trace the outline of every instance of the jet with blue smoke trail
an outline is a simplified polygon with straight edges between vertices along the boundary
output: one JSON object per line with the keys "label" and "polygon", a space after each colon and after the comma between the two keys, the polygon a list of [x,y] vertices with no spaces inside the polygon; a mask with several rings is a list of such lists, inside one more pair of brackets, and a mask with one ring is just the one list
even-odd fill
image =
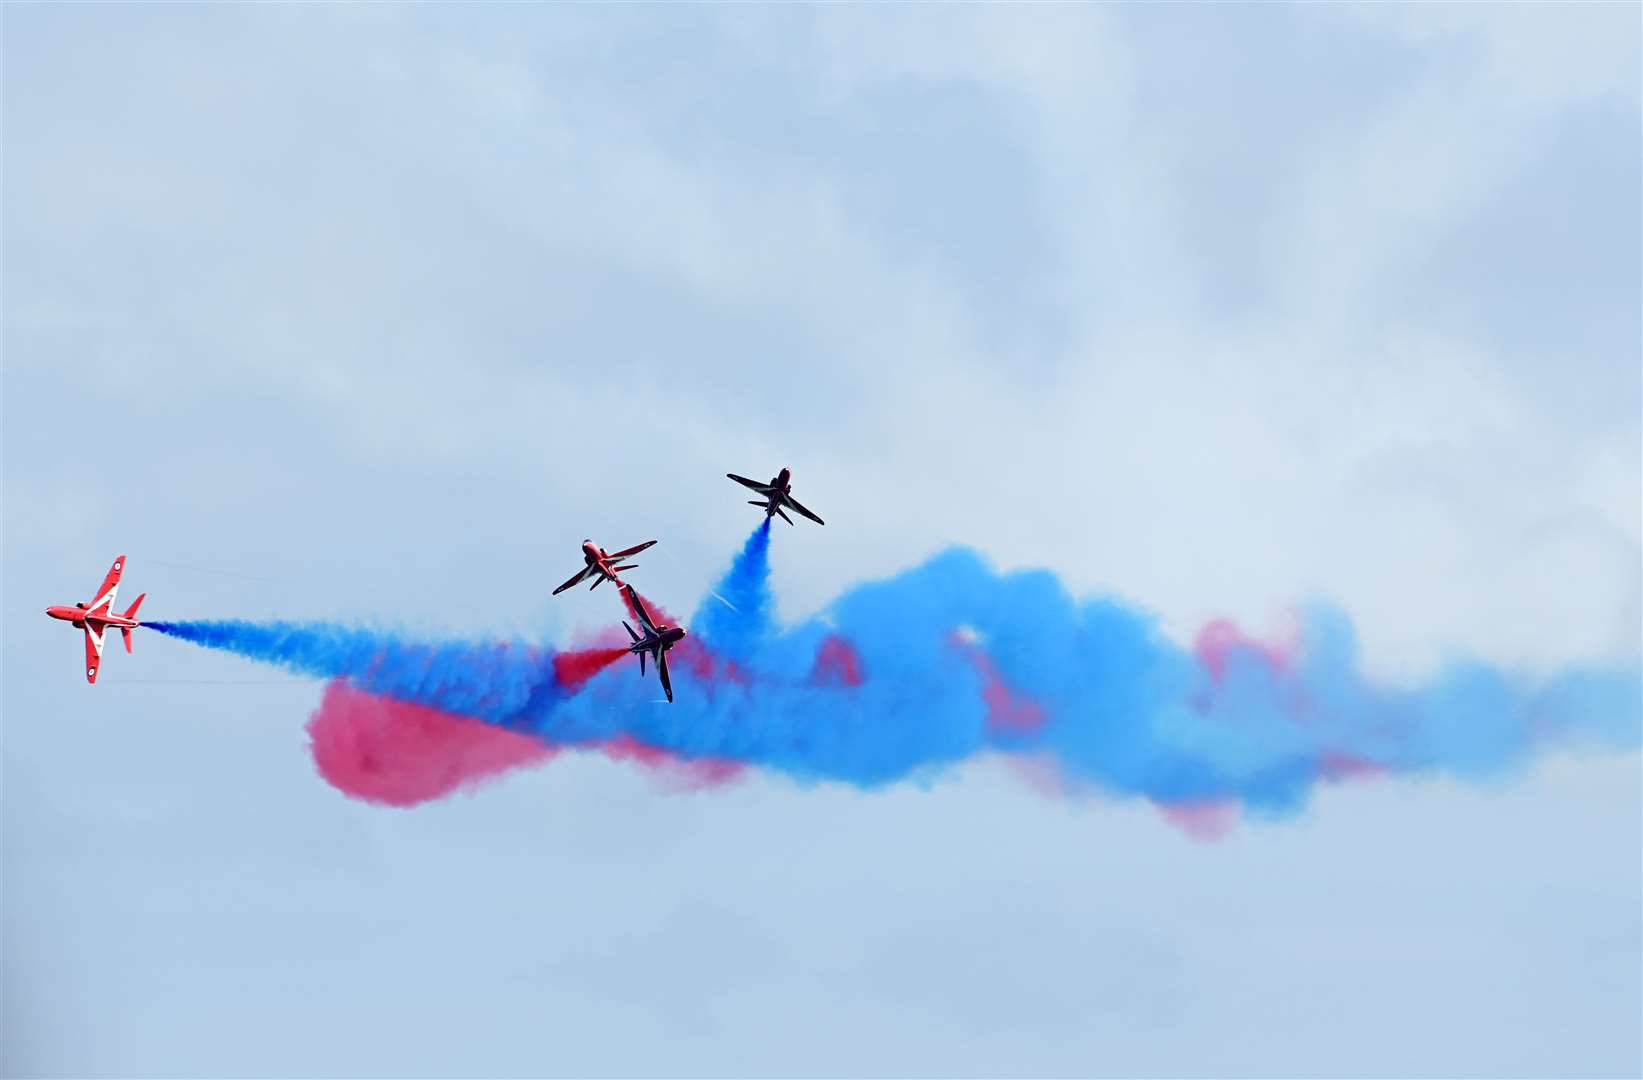
{"label": "jet with blue smoke trail", "polygon": [[764,509],[767,520],[774,514],[779,515],[789,524],[794,524],[783,509],[791,509],[818,524],[826,524],[821,518],[800,504],[791,495],[791,470],[784,466],[777,475],[765,484],[728,472],[727,477],[740,484],[759,493],[763,497],[758,500],[750,500],[750,504]]}
{"label": "jet with blue smoke trail", "polygon": [[88,683],[95,684],[100,669],[106,631],[111,627],[119,629],[127,652],[133,652],[132,630],[142,625],[136,618],[136,614],[146,595],[141,593],[123,615],[114,611],[114,604],[126,560],[124,554],[116,558],[90,603],[77,603],[73,606],[55,605],[46,608],[46,614],[52,618],[67,621],[84,633],[86,676]]}

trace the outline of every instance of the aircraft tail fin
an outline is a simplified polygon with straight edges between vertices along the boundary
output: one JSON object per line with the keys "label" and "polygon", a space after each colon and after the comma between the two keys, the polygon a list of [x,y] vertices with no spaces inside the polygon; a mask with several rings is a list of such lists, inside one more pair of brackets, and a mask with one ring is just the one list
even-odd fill
{"label": "aircraft tail fin", "polygon": [[791,525],[794,523],[792,521],[780,507],[775,508],[775,513],[781,516],[784,521]]}
{"label": "aircraft tail fin", "polygon": [[637,568],[637,564],[628,564],[626,565],[621,565],[612,567],[612,573],[620,572]]}
{"label": "aircraft tail fin", "polygon": [[623,620],[622,624],[629,634],[631,639],[635,642],[640,641],[639,637],[632,627]]}
{"label": "aircraft tail fin", "polygon": [[[123,617],[135,621],[136,613],[146,596],[145,592],[136,598],[125,612]],[[124,646],[128,654],[134,652],[133,643],[132,628],[121,626],[121,632]]]}

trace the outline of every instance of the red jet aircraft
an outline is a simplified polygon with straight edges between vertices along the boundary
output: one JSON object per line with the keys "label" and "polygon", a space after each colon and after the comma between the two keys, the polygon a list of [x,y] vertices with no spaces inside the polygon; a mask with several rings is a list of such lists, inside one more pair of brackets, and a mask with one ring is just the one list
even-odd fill
{"label": "red jet aircraft", "polygon": [[95,683],[105,642],[105,630],[112,626],[120,629],[128,654],[133,648],[131,630],[141,625],[134,617],[146,594],[140,594],[123,615],[114,613],[113,607],[125,560],[124,555],[117,557],[91,603],[48,607],[45,612],[53,618],[68,621],[85,632],[86,674],[88,683]]}
{"label": "red jet aircraft", "polygon": [[557,595],[591,576],[596,578],[590,591],[606,580],[621,585],[617,573],[634,568],[636,564],[618,565],[624,559],[638,553],[655,544],[656,539],[613,553],[608,553],[588,539],[583,542],[582,549],[586,566],[575,575],[554,590],[552,595]]}
{"label": "red jet aircraft", "polygon": [[623,620],[623,624],[632,639],[628,652],[639,655],[641,676],[645,675],[645,656],[652,656],[668,702],[672,703],[673,695],[666,653],[688,634],[685,628],[656,623],[631,585],[620,585],[626,588],[634,610],[644,631],[642,636]]}
{"label": "red jet aircraft", "polygon": [[779,515],[789,524],[794,524],[784,511],[784,507],[791,509],[819,524],[825,524],[822,519],[791,497],[791,470],[784,466],[778,475],[765,484],[734,474],[726,473],[727,477],[765,496],[758,500],[750,500],[750,504],[763,508],[768,519],[772,514]]}

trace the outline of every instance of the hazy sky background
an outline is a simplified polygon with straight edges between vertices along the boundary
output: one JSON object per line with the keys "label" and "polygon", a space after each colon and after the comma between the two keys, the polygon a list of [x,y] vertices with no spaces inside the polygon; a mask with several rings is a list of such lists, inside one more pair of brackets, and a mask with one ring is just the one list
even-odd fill
{"label": "hazy sky background", "polygon": [[87,598],[117,552],[151,616],[329,617],[551,640],[609,619],[608,597],[549,599],[586,535],[615,546],[661,535],[668,555],[645,562],[645,592],[688,611],[757,519],[721,474],[796,469],[796,493],[830,524],[777,535],[774,583],[783,617],[809,614],[847,585],[968,542],[1005,567],[1050,566],[1080,592],[1123,595],[1182,637],[1223,614],[1263,630],[1314,597],[1350,612],[1377,677],[1406,683],[1462,652],[1531,673],[1640,655],[1642,19],[1638,6],[7,6],[4,29],[4,1074],[9,1075],[1055,1074],[1636,1075],[1643,1071],[1643,787],[1638,756],[1556,756],[1481,786],[1409,778],[1326,789],[1302,817],[1197,844],[1141,803],[1046,800],[994,762],[876,794],[757,778],[722,792],[669,796],[628,767],[578,756],[412,812],[348,801],[314,775],[302,728],[320,684],[198,685],[279,674],[151,635],[84,685],[77,636],[40,609]]}

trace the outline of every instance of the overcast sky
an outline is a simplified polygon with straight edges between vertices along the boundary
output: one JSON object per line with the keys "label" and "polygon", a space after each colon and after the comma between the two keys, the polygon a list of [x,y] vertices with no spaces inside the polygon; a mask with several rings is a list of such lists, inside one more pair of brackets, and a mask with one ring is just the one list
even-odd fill
{"label": "overcast sky", "polygon": [[614,547],[661,535],[667,554],[644,564],[646,594],[689,611],[756,519],[721,474],[796,470],[796,493],[830,524],[777,537],[775,588],[783,618],[807,616],[849,584],[909,566],[955,541],[1150,609],[1182,640],[1219,615],[1263,630],[1319,598],[1351,614],[1375,677],[1408,684],[1460,653],[1540,676],[1572,663],[1638,663],[1643,519],[1640,9],[1636,6],[4,6],[4,1074],[9,1075],[1633,1075],[1643,1072],[1643,782],[1638,754],[1556,755],[1481,786],[1402,778],[1327,788],[1301,817],[1196,843],[1142,803],[1048,800],[994,761],[876,795],[757,777],[720,792],[670,796],[629,767],[578,755],[409,812],[349,801],[315,775],[302,729],[322,687],[152,635],[85,686],[73,633],[39,609],[86,599],[115,553],[151,617],[318,617],[551,640],[609,620],[608,604],[550,595],[587,535]]}

